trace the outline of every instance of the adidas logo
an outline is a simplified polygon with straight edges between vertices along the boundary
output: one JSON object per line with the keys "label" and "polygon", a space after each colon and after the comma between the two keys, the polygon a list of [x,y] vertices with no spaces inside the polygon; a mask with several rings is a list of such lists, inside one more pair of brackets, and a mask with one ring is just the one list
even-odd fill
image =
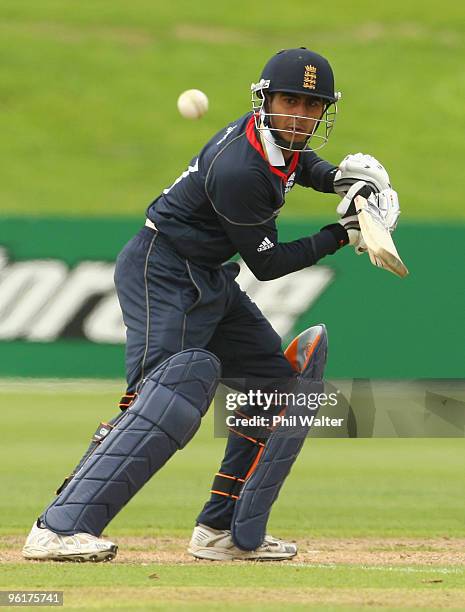
{"label": "adidas logo", "polygon": [[261,243],[257,249],[257,252],[261,252],[265,250],[269,249],[275,246],[274,243],[273,243],[266,237]]}

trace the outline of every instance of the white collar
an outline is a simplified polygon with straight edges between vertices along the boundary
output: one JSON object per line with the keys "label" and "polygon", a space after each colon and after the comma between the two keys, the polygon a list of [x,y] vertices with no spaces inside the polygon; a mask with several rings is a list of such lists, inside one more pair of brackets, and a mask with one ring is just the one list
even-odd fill
{"label": "white collar", "polygon": [[261,140],[267,156],[269,163],[273,166],[285,166],[286,164],[282,151],[276,144],[273,136],[269,128],[263,126],[260,130]]}

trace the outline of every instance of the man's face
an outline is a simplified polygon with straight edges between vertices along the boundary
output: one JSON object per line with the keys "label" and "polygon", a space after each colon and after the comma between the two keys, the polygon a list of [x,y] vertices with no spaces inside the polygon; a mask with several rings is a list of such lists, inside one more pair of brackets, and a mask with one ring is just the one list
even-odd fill
{"label": "man's face", "polygon": [[[290,116],[271,116],[272,129],[279,131],[279,136],[289,143],[293,142],[300,143],[304,142],[314,130],[318,120],[322,117],[324,109],[324,103],[322,99],[309,95],[278,92],[271,95],[271,101],[268,102],[268,112],[273,114],[288,115]],[[301,134],[293,132],[303,132]]]}

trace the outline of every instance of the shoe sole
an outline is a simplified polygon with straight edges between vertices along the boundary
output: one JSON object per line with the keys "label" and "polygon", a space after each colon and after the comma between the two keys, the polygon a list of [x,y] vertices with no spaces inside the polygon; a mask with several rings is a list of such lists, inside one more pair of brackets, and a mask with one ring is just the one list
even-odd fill
{"label": "shoe sole", "polygon": [[31,551],[23,550],[23,558],[30,560],[49,561],[82,563],[85,562],[107,562],[111,561],[117,556],[118,546],[114,545],[108,549],[97,553],[73,554],[52,554],[45,551],[41,555],[39,551]]}
{"label": "shoe sole", "polygon": [[238,556],[210,548],[197,548],[199,549],[188,548],[188,552],[193,556],[200,559],[215,561],[231,561],[235,560],[266,561],[283,561],[294,557],[297,553],[297,551],[293,553],[283,553],[279,555],[275,553],[262,554],[259,556],[251,556],[252,552],[248,557],[246,551],[244,551],[244,555]]}

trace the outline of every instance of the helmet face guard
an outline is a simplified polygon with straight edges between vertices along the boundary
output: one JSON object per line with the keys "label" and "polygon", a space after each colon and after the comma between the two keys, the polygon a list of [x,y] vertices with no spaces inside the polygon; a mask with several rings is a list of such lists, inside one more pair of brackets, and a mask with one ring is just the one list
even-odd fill
{"label": "helmet face guard", "polygon": [[[252,99],[252,108],[254,112],[255,127],[266,141],[270,142],[282,149],[295,152],[315,151],[322,148],[327,142],[334,125],[337,113],[337,102],[322,100],[325,104],[322,116],[318,119],[301,115],[292,115],[277,113],[269,113],[266,107],[267,101],[266,93],[267,83],[263,78],[259,83],[251,85]],[[293,129],[277,129],[273,127],[273,117],[285,117],[291,119],[293,123]],[[311,120],[315,123],[312,132],[303,132],[296,129],[297,119]],[[295,136],[305,136],[304,140],[295,141]],[[283,133],[292,136],[289,140],[282,137]],[[336,98],[340,98],[339,91]]]}
{"label": "helmet face guard", "polygon": [[[264,139],[283,149],[290,151],[307,151],[320,149],[325,145],[333,128],[337,112],[337,102],[341,96],[340,92],[335,92],[333,71],[328,61],[320,55],[303,47],[283,50],[274,55],[264,67],[259,82],[251,85],[253,107],[256,128]],[[271,95],[278,92],[310,96],[321,99],[325,105],[321,118],[286,114],[271,113],[269,107]],[[285,117],[290,119],[291,129],[277,129],[273,124],[273,117]],[[296,129],[297,121],[302,120],[312,120],[314,126],[311,132],[303,132]]]}

